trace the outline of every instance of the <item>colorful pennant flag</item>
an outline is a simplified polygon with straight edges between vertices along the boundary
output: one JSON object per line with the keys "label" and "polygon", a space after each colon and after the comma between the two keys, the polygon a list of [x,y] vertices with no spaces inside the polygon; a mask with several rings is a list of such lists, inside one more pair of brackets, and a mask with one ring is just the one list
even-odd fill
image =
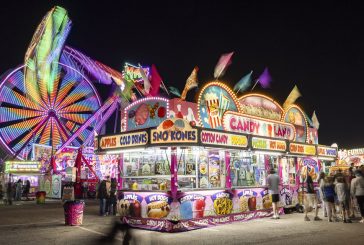
{"label": "colorful pennant flag", "polygon": [[250,72],[250,73],[241,78],[239,82],[234,86],[234,91],[236,91],[236,93],[245,91],[251,84],[252,82],[251,78],[252,74],[253,71]]}
{"label": "colorful pennant flag", "polygon": [[268,68],[265,68],[262,74],[259,76],[258,81],[263,88],[268,88],[270,84],[271,80],[272,80],[268,70]]}
{"label": "colorful pennant flag", "polygon": [[186,99],[187,93],[189,90],[198,86],[197,75],[197,71],[198,73],[199,68],[196,66],[193,70],[190,75],[186,81],[186,83],[183,91],[182,92],[181,99],[184,100]]}
{"label": "colorful pennant flag", "polygon": [[314,128],[316,128],[318,131],[320,124],[316,115],[315,111],[314,110],[312,117],[312,121]]}
{"label": "colorful pennant flag", "polygon": [[177,97],[181,97],[181,94],[179,90],[177,90],[179,89],[171,86],[169,88],[169,92],[177,96]]}
{"label": "colorful pennant flag", "polygon": [[215,68],[214,73],[214,77],[217,79],[222,76],[223,76],[227,68],[231,63],[231,58],[234,52],[230,52],[232,53],[224,54],[222,55],[219,60]]}
{"label": "colorful pennant flag", "polygon": [[149,94],[151,96],[157,96],[159,92],[160,86],[162,82],[162,80],[154,64],[152,64],[151,71],[151,79],[150,84],[151,82],[151,88]]}
{"label": "colorful pennant flag", "polygon": [[283,108],[286,110],[290,105],[294,104],[297,99],[298,98],[302,96],[299,90],[298,91],[298,86],[297,88],[296,84],[288,96],[286,100],[283,105]]}
{"label": "colorful pennant flag", "polygon": [[144,70],[139,64],[139,71],[144,83],[144,89],[147,94],[149,94],[151,86],[150,82],[144,71]]}

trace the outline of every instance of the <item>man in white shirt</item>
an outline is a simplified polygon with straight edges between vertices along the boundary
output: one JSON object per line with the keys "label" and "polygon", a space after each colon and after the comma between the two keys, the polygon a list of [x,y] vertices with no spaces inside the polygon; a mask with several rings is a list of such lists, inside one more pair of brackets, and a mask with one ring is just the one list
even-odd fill
{"label": "man in white shirt", "polygon": [[279,219],[278,205],[279,199],[279,177],[276,173],[274,169],[272,169],[271,168],[270,173],[267,177],[267,182],[269,194],[270,194],[272,198],[273,214],[273,219]]}

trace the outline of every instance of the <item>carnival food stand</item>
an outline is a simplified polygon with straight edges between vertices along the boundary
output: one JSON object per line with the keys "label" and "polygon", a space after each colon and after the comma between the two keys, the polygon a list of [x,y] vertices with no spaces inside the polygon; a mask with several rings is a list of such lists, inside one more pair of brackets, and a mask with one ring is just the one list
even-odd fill
{"label": "carnival food stand", "polygon": [[26,181],[29,180],[30,184],[29,196],[34,196],[38,188],[39,179],[43,174],[41,170],[41,163],[38,161],[25,161],[16,160],[12,161],[6,161],[5,164],[5,175],[6,173],[5,179],[14,183],[18,181],[20,179],[25,186]]}
{"label": "carnival food stand", "polygon": [[[276,169],[281,177],[281,207],[292,204],[298,199],[299,177],[302,168],[306,166],[306,173],[317,174],[319,169],[311,169],[308,158],[312,157],[317,158],[317,145],[307,143],[308,128],[307,123],[303,126],[291,120],[300,117],[284,109],[270,97],[258,94],[249,94],[239,98],[222,82],[210,82],[200,92],[197,105],[190,102],[173,100],[173,107],[168,99],[156,97],[144,98],[129,105],[123,112],[122,133],[111,135],[98,135],[95,145],[98,154],[120,154],[120,167],[122,174],[118,205],[118,209],[123,221],[135,227],[171,232],[191,230],[215,225],[272,216],[272,203],[266,187],[266,179],[269,169]],[[178,108],[177,112],[169,108]],[[285,113],[290,116],[285,120]],[[303,159],[301,166],[298,159]],[[294,107],[295,112],[300,110]]]}

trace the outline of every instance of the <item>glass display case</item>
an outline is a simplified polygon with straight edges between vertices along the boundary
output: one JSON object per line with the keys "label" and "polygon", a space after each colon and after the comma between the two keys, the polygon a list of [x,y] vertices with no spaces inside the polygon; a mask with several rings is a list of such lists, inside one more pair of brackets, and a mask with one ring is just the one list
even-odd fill
{"label": "glass display case", "polygon": [[135,150],[128,152],[123,153],[123,189],[140,190],[165,190],[170,188],[170,149],[166,148],[165,149],[155,148],[148,148],[150,149],[139,150]]}
{"label": "glass display case", "polygon": [[230,169],[230,175],[233,187],[264,186],[266,183],[266,173],[264,155],[260,154],[255,154],[249,151],[240,151],[234,150],[236,151],[231,151]]}

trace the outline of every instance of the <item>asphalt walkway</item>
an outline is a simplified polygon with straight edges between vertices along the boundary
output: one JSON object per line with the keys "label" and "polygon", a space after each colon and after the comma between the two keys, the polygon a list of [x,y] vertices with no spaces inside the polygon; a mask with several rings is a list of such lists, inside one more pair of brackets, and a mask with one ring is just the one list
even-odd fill
{"label": "asphalt walkway", "polygon": [[[180,233],[163,233],[136,229],[132,231],[132,244],[179,244],[183,245],[202,244],[217,244],[221,245],[234,244],[267,244],[271,245],[280,244],[341,244],[364,244],[364,225],[356,221],[352,224],[345,224],[340,222],[330,223],[326,221],[313,221],[307,222],[303,221],[303,214],[290,214],[281,216],[281,220],[274,220],[269,218],[256,220],[240,223],[236,223]],[[117,217],[98,217],[98,206],[96,201],[87,201],[85,211],[83,225],[78,227],[65,226],[63,210],[61,202],[57,200],[48,200],[46,205],[36,205],[34,201],[20,202],[12,206],[0,205],[0,245],[13,244],[53,244],[99,244],[98,240],[107,234]],[[114,244],[121,244],[123,234],[119,233],[116,238]]]}

